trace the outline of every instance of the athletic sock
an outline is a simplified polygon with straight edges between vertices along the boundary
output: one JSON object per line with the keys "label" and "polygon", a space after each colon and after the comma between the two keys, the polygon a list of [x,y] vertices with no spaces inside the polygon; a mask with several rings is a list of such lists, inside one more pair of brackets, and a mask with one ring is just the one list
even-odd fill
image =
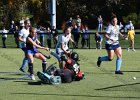
{"label": "athletic sock", "polygon": [[116,61],[116,71],[120,71],[121,66],[122,62],[122,58],[117,58]]}
{"label": "athletic sock", "polygon": [[100,60],[101,61],[109,61],[109,57],[107,56],[103,56],[105,57],[101,57]]}
{"label": "athletic sock", "polygon": [[45,72],[46,72],[46,66],[47,62],[45,61],[43,61],[42,64],[42,71]]}
{"label": "athletic sock", "polygon": [[23,71],[28,63],[28,59],[26,58],[24,58],[22,64],[21,69],[23,69]]}
{"label": "athletic sock", "polygon": [[30,74],[33,74],[33,63],[29,63],[29,70]]}

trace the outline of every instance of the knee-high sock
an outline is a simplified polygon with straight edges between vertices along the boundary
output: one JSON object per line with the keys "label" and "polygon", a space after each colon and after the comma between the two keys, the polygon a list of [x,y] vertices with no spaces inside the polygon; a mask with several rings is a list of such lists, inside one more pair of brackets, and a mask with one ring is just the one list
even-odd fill
{"label": "knee-high sock", "polygon": [[33,74],[33,63],[30,63],[29,61],[29,70],[30,74]]}
{"label": "knee-high sock", "polygon": [[28,63],[28,59],[26,58],[24,58],[22,64],[21,69],[22,67],[23,71]]}
{"label": "knee-high sock", "polygon": [[105,57],[101,57],[100,60],[101,61],[109,61],[109,57],[107,56],[103,56]]}
{"label": "knee-high sock", "polygon": [[116,61],[116,71],[120,71],[121,66],[122,62],[122,58],[117,58]]}
{"label": "knee-high sock", "polygon": [[46,61],[42,61],[42,71],[45,72],[46,70],[46,66],[47,62]]}

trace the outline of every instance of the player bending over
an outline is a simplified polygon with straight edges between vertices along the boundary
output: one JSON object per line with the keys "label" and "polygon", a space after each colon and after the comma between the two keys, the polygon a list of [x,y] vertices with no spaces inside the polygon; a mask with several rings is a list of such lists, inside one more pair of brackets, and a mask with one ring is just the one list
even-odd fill
{"label": "player bending over", "polygon": [[[70,53],[68,46],[68,42],[71,41],[74,43],[73,39],[71,37],[71,27],[66,27],[63,34],[60,35],[58,42],[56,46],[56,52],[59,56],[60,57],[64,54],[69,55]],[[63,66],[63,61],[59,60],[59,66],[62,70]]]}

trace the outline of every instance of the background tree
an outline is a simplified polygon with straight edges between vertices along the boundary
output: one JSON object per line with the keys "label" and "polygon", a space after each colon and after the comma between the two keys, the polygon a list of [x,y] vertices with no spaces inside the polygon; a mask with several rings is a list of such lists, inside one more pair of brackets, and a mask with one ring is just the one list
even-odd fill
{"label": "background tree", "polygon": [[[102,15],[102,16],[104,20],[104,24],[106,24],[109,20],[110,16],[112,13],[116,14],[119,20],[125,24],[131,19],[135,25],[135,26],[139,27],[140,23],[139,18],[140,20],[140,5],[140,0],[57,0],[57,28],[59,28],[60,29],[63,22],[65,22],[70,18],[68,17],[73,17],[75,20],[77,13],[82,19],[82,23],[85,24],[89,24],[87,25],[91,28],[96,28],[97,26],[97,19],[98,15]],[[0,11],[0,21],[2,26],[2,22],[6,27],[9,27],[9,23],[13,20],[17,22],[21,19],[22,16],[27,17],[29,17],[34,25],[40,24],[38,25],[48,26],[50,22],[50,16],[48,12],[48,0],[1,0],[0,3],[1,6]]]}

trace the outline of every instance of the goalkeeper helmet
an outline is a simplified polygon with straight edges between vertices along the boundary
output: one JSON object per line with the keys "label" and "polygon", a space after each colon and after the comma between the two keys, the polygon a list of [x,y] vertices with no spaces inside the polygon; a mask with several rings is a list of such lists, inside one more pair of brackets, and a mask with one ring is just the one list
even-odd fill
{"label": "goalkeeper helmet", "polygon": [[79,60],[79,56],[78,53],[74,52],[72,52],[71,57],[73,60],[78,61]]}

